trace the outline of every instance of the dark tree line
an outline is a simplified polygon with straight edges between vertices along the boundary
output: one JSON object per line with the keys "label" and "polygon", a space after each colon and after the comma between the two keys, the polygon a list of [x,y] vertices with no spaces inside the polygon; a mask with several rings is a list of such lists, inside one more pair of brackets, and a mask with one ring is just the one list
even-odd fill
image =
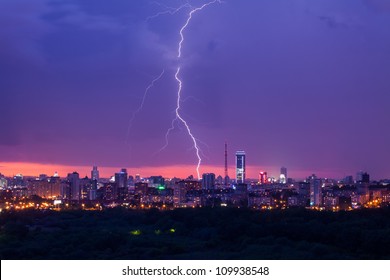
{"label": "dark tree line", "polygon": [[0,259],[390,259],[390,209],[375,209],[346,212],[318,212],[299,209],[260,212],[247,209],[221,208],[181,209],[170,211],[159,211],[154,209],[142,211],[132,211],[119,208],[102,211],[68,211],[56,212],[31,211],[0,213]]}

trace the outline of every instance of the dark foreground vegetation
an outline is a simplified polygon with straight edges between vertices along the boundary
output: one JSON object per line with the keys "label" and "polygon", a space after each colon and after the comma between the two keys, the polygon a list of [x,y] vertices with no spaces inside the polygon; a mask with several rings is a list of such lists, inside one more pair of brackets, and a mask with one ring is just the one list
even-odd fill
{"label": "dark foreground vegetation", "polygon": [[375,209],[346,212],[318,212],[301,209],[261,212],[244,209],[202,209],[181,209],[160,212],[156,210],[132,211],[121,209],[114,209],[102,211],[79,211],[59,212],[25,211],[0,214],[0,258],[5,259],[390,259],[390,209]]}

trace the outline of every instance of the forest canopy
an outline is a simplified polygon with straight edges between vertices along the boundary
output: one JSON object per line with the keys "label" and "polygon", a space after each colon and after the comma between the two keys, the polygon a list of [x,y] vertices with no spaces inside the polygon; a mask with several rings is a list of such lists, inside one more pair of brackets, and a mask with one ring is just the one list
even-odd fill
{"label": "forest canopy", "polygon": [[346,212],[323,212],[300,209],[290,209],[282,211],[253,211],[249,209],[219,208],[179,209],[168,211],[159,211],[155,209],[139,211],[117,208],[101,211],[38,211],[4,212],[0,213],[0,255],[3,259],[390,259],[390,209],[368,209]]}

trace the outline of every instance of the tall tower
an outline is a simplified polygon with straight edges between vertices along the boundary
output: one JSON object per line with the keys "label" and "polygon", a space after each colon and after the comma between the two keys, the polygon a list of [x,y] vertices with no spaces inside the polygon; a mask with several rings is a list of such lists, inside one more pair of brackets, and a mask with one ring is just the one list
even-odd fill
{"label": "tall tower", "polygon": [[280,174],[280,183],[282,184],[286,184],[287,182],[287,168],[285,167],[281,167]]}
{"label": "tall tower", "polygon": [[99,172],[97,168],[97,166],[93,166],[93,170],[91,172],[91,179],[94,180],[98,181],[99,179]]}
{"label": "tall tower", "polygon": [[236,180],[237,184],[241,184],[245,183],[245,164],[246,158],[245,151],[237,151],[236,154]]}
{"label": "tall tower", "polygon": [[225,186],[228,186],[229,184],[228,169],[227,154],[227,142],[225,142],[225,155],[224,153],[225,161],[225,167],[224,171],[225,175],[224,178],[224,182]]}
{"label": "tall tower", "polygon": [[114,199],[123,199],[124,197],[127,193],[127,189],[128,177],[127,171],[124,167],[119,173],[115,173],[115,183],[113,193]]}
{"label": "tall tower", "polygon": [[310,186],[310,206],[321,206],[322,202],[322,191],[321,180],[317,178],[315,174],[314,174],[308,178],[308,179]]}

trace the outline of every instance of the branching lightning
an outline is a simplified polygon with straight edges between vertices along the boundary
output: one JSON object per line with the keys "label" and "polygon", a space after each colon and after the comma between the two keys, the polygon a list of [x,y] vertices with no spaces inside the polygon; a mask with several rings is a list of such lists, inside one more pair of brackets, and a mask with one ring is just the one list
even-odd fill
{"label": "branching lightning", "polygon": [[172,130],[174,130],[175,126],[175,122],[177,121],[177,118],[174,118],[171,123],[171,126],[167,131],[165,135],[165,145],[158,151],[160,152],[164,150],[169,144],[169,135]]}
{"label": "branching lightning", "polygon": [[[166,134],[166,140],[167,140],[170,132],[174,128],[174,124],[176,120],[180,120],[186,128],[187,132],[191,139],[193,143],[194,147],[196,151],[196,155],[198,160],[196,169],[197,173],[198,179],[200,179],[200,169],[199,171],[201,165],[202,159],[200,155],[201,152],[197,140],[194,136],[189,126],[180,113],[181,96],[182,90],[182,81],[179,76],[181,68],[179,65],[175,74],[175,78],[178,83],[177,100],[177,104],[175,112],[176,116],[172,122],[172,126],[168,130]],[[212,4],[217,3],[221,3],[220,0],[216,0],[206,3],[199,7],[192,9],[189,13],[187,19],[185,23],[181,28],[179,32],[180,36],[180,40],[178,44],[178,53],[177,58],[181,58],[182,51],[182,47],[185,39],[184,34],[185,29],[187,28],[192,18],[193,14],[199,11]],[[168,145],[166,144],[165,148]]]}
{"label": "branching lightning", "polygon": [[174,119],[179,119],[184,125],[186,128],[187,132],[192,140],[194,147],[196,151],[196,155],[198,159],[197,168],[196,167],[198,178],[199,180],[200,178],[200,171],[199,171],[202,160],[201,156],[200,155],[200,150],[196,139],[192,133],[192,132],[189,126],[185,120],[184,120],[180,114],[180,106],[181,98],[182,86],[182,82],[179,77],[180,71],[180,67],[179,65],[175,74],[175,79],[177,80],[179,87],[178,86],[177,99],[177,104],[175,112],[176,112],[176,118]]}
{"label": "branching lightning", "polygon": [[161,12],[159,12],[153,15],[146,18],[146,21],[150,21],[150,20],[166,14],[168,14],[173,15],[177,13],[184,8],[192,8],[192,6],[188,3],[186,3],[182,5],[177,8],[171,7],[166,6],[156,2],[153,2],[159,5],[163,5],[166,10]]}
{"label": "branching lightning", "polygon": [[200,11],[206,7],[210,5],[219,2],[217,3],[221,3],[221,0],[213,0],[215,1],[208,2],[197,8],[195,8],[191,10],[185,23],[181,28],[179,33],[180,33],[181,40],[179,41],[178,50],[178,56],[176,57],[180,58],[181,56],[181,51],[184,40],[184,36],[183,33],[189,24],[192,18],[192,15],[197,12]]}
{"label": "branching lightning", "polygon": [[137,114],[140,113],[143,108],[147,95],[149,91],[154,85],[157,81],[161,79],[165,72],[165,69],[163,69],[161,73],[157,77],[152,80],[150,84],[146,87],[140,106],[134,111],[130,120],[129,123],[127,135],[127,141],[128,141],[130,134],[131,128],[135,119]]}
{"label": "branching lightning", "polygon": [[[176,70],[174,77],[178,84],[177,97],[176,107],[175,112],[175,117],[171,123],[171,127],[167,131],[165,137],[166,142],[164,146],[159,150],[162,151],[167,147],[169,143],[168,141],[170,132],[175,129],[175,123],[179,121],[183,124],[186,129],[187,133],[190,137],[192,141],[194,147],[196,151],[197,160],[197,166],[196,168],[198,179],[200,179],[200,168],[202,161],[201,153],[203,156],[203,154],[198,144],[199,140],[195,138],[192,131],[190,127],[186,121],[180,113],[182,99],[181,98],[183,82],[180,78],[180,73],[181,69],[180,64]],[[164,5],[167,11],[160,12],[145,19],[148,21],[159,16],[166,14],[175,14],[184,8],[189,8],[191,9],[185,22],[179,31],[180,39],[178,43],[177,58],[180,59],[182,54],[182,49],[185,39],[184,33],[190,23],[192,18],[194,14],[202,10],[208,6],[217,3],[222,3],[222,0],[214,0],[209,2],[208,2],[199,7],[194,8],[188,3],[184,4],[177,8],[168,7]],[[150,87],[154,85],[152,84],[161,77],[159,77],[154,81],[153,81]],[[142,102],[141,108],[143,104]]]}

